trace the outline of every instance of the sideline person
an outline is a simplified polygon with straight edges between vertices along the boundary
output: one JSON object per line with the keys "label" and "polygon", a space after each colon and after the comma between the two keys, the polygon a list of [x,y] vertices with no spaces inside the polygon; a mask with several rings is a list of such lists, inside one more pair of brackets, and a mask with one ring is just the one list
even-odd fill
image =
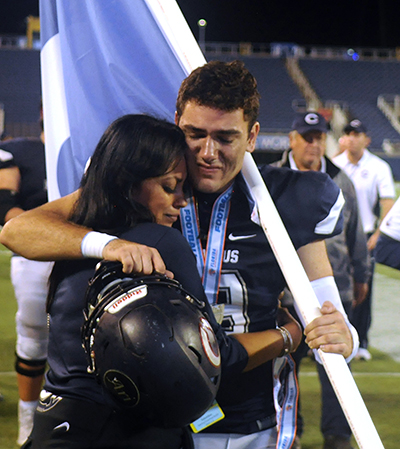
{"label": "sideline person", "polygon": [[[47,262],[40,262],[27,259],[14,252],[11,259],[11,278],[18,307],[16,315],[16,329],[17,337],[15,354],[16,358],[15,365],[17,379],[19,399],[18,404],[18,432],[17,441],[19,445],[23,444],[32,429],[34,412],[38,401],[43,382],[46,363],[48,334],[45,307],[47,292],[48,277],[50,273],[52,264]],[[29,210],[47,202],[47,188],[45,168],[44,134],[42,129],[40,137],[20,138],[0,142],[0,226],[25,211]]]}
{"label": "sideline person", "polygon": [[372,320],[372,309],[373,277],[375,264],[374,251],[380,233],[379,226],[380,222],[386,215],[394,204],[395,192],[393,176],[389,164],[366,149],[371,142],[366,125],[357,119],[353,119],[344,129],[344,133],[347,137],[347,149],[342,153],[334,158],[333,162],[346,173],[353,183],[356,191],[359,209],[370,255],[370,268],[371,274],[366,299],[353,310],[352,321],[359,335],[360,345],[356,358],[367,361],[371,359],[371,355],[368,349],[368,335]]}
{"label": "sideline person", "polygon": [[[231,195],[229,212],[223,222],[226,227],[224,240],[217,242],[222,264],[211,271],[207,259],[203,265],[202,250],[197,251],[199,271],[217,276],[220,282],[205,288],[209,303],[226,305],[222,325],[225,330],[243,335],[265,330],[275,329],[279,295],[285,285],[285,281],[265,236],[253,213],[254,205],[250,192],[240,172],[246,151],[253,152],[260,125],[257,121],[259,106],[259,95],[256,81],[241,61],[228,63],[213,61],[197,69],[182,83],[177,100],[176,124],[184,131],[189,148],[187,154],[189,176],[193,189],[192,211],[200,217],[199,232],[195,232],[192,249],[199,249],[215,225],[209,214]],[[322,314],[306,327],[307,342],[311,348],[342,354],[349,361],[358,347],[358,338],[343,310],[322,239],[341,232],[341,220],[339,216],[342,200],[339,190],[327,175],[319,173],[303,173],[266,166],[261,172],[275,202],[320,301]],[[126,273],[133,270],[149,274],[154,270],[165,272],[165,266],[158,252],[153,249],[111,237],[66,221],[80,192],[75,192],[20,219],[3,230],[2,242],[13,248],[24,248],[22,241],[35,240],[24,252],[27,257],[43,259],[82,257],[81,241],[88,235],[92,250],[87,253],[84,245],[83,252],[86,256],[96,254],[106,259],[122,261]],[[273,396],[272,361],[227,381],[222,380],[217,399],[225,414],[225,418],[199,434],[194,435],[196,447],[226,447],[228,441],[234,441],[235,447],[275,448],[277,442],[276,413]],[[185,223],[190,212],[183,210],[181,221]],[[48,240],[46,249],[35,242]],[[196,221],[193,214],[190,219],[194,227]]]}
{"label": "sideline person", "polygon": [[[292,126],[292,130],[289,134],[290,149],[285,151],[281,159],[273,165],[304,171],[318,171],[327,173],[342,191],[345,199],[343,210],[344,224],[342,233],[326,240],[328,256],[344,308],[351,321],[353,308],[363,302],[368,291],[369,269],[369,259],[367,245],[358,209],[356,193],[352,183],[343,170],[339,169],[326,155],[326,139],[328,131],[328,126],[324,117],[316,112],[297,113]],[[321,425],[321,431],[324,437],[324,449],[351,449],[351,430],[324,369],[321,365],[317,363],[317,368],[321,385],[322,404]],[[297,351],[293,356],[296,362],[296,368],[299,369],[300,362],[306,351],[302,350],[298,355]],[[298,435],[302,433],[302,416],[298,412]],[[288,291],[284,298],[291,296]]]}

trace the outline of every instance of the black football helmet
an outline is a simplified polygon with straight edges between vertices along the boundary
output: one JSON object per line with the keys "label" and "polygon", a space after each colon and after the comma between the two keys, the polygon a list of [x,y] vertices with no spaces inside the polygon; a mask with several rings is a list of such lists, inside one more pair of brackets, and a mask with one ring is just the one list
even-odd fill
{"label": "black football helmet", "polygon": [[213,403],[219,386],[221,371],[219,345],[210,324],[200,310],[204,304],[185,291],[179,283],[162,275],[138,276],[124,274],[120,262],[102,262],[98,264],[95,275],[90,281],[86,296],[85,322],[82,331],[82,341],[89,360],[88,371],[94,372],[98,380],[111,395],[117,405],[129,409],[135,416],[152,424],[167,427],[182,427],[199,418]]}

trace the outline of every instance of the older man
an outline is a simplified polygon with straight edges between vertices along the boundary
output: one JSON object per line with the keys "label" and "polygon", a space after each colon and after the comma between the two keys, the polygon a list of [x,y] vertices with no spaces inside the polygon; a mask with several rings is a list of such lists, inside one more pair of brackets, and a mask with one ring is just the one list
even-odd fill
{"label": "older man", "polygon": [[[351,319],[352,308],[364,300],[368,289],[369,269],[366,240],[359,215],[356,194],[352,183],[345,173],[331,162],[325,155],[328,127],[325,119],[321,114],[314,112],[298,113],[293,123],[292,130],[289,135],[290,149],[285,152],[282,158],[276,165],[302,171],[317,171],[327,173],[342,191],[345,199],[345,204],[343,209],[344,223],[344,228],[342,233],[326,240],[328,255],[333,271],[334,277],[345,309]],[[321,430],[325,438],[324,449],[351,448],[350,441],[351,431],[324,370],[318,364],[318,370],[322,388],[322,411]]]}

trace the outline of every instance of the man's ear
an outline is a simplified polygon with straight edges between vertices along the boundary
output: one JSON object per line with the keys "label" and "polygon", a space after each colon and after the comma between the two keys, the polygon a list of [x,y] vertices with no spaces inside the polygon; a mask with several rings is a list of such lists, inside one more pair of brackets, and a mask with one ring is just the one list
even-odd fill
{"label": "man's ear", "polygon": [[177,111],[175,111],[174,120],[175,123],[178,127],[179,121],[179,117]]}
{"label": "man's ear", "polygon": [[291,131],[288,136],[289,138],[289,146],[292,147],[292,143],[294,142],[295,138],[296,131]]}
{"label": "man's ear", "polygon": [[249,135],[247,147],[246,151],[251,153],[253,152],[255,148],[256,140],[260,130],[260,126],[259,122],[255,122],[252,127],[249,133]]}

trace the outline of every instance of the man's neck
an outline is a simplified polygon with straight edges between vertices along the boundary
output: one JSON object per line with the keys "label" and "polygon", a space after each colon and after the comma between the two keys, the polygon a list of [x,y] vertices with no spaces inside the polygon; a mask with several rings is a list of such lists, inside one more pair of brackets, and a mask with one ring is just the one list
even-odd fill
{"label": "man's neck", "polygon": [[364,149],[361,151],[356,153],[352,153],[348,151],[347,152],[347,157],[350,162],[355,165],[360,161],[364,154]]}
{"label": "man's neck", "polygon": [[321,171],[322,163],[321,164],[321,159],[316,161],[314,161],[306,166],[296,159],[295,155],[294,154],[292,150],[289,154],[290,154],[289,159],[290,165],[292,169],[296,169],[300,171]]}
{"label": "man's neck", "polygon": [[220,193],[205,193],[194,189],[193,192],[194,196],[196,197],[198,201],[206,204],[213,205],[215,201],[220,195]]}

